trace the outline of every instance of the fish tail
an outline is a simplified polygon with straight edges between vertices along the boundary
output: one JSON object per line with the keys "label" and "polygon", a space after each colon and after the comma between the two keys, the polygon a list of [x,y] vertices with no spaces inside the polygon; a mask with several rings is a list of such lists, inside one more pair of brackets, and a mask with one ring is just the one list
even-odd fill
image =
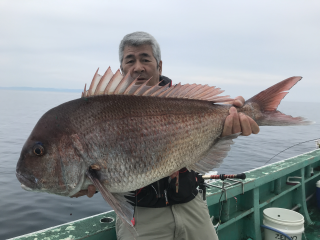
{"label": "fish tail", "polygon": [[[308,125],[313,123],[308,121],[301,117],[293,117],[289,115],[284,114],[277,110],[277,108],[283,98],[287,95],[289,90],[299,81],[303,78],[301,77],[291,77],[280,82],[274,85],[254,96],[245,102],[245,105],[251,105],[253,117],[259,126],[278,126],[301,125]],[[261,109],[258,113],[257,109]]]}

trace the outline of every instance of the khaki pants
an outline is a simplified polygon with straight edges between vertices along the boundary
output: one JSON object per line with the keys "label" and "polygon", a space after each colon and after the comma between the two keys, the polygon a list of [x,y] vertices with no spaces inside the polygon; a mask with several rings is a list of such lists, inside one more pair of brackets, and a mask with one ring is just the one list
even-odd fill
{"label": "khaki pants", "polygon": [[199,193],[193,200],[187,203],[160,208],[150,208],[136,207],[135,212],[135,228],[139,236],[134,236],[126,225],[122,223],[121,219],[117,218],[116,227],[117,236],[118,240],[127,240],[131,239],[142,240],[154,240],[152,239],[161,240],[218,240],[217,236],[209,215],[207,207],[201,198]]}

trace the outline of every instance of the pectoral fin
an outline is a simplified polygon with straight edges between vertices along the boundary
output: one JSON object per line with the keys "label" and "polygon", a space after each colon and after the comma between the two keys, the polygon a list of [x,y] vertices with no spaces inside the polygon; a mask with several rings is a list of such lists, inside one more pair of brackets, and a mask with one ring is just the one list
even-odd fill
{"label": "pectoral fin", "polygon": [[234,134],[220,138],[217,143],[214,144],[206,155],[205,157],[198,162],[194,164],[187,167],[189,169],[191,169],[199,173],[204,174],[219,166],[223,160],[227,155],[231,148],[232,147],[230,147],[233,143],[232,139],[234,139],[238,137],[241,133],[236,133],[238,134]]}
{"label": "pectoral fin", "polygon": [[134,207],[130,204],[128,199],[125,198],[126,195],[130,196],[130,193],[112,193],[102,184],[101,183],[95,170],[90,167],[88,171],[87,169],[86,175],[87,175],[94,185],[100,192],[102,196],[108,204],[109,204],[124,223],[129,224],[132,228],[133,226],[132,222],[134,211]]}

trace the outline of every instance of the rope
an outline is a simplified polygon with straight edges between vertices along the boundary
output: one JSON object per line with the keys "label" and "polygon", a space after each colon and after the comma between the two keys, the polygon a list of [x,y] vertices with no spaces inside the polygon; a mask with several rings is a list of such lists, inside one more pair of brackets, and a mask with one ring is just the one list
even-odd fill
{"label": "rope", "polygon": [[218,229],[221,223],[221,218],[222,212],[223,202],[225,201],[221,201],[221,199],[223,195],[224,191],[223,192],[222,190],[221,195],[219,199],[220,206],[219,209],[219,218],[218,225],[216,229],[216,233],[218,236]]}

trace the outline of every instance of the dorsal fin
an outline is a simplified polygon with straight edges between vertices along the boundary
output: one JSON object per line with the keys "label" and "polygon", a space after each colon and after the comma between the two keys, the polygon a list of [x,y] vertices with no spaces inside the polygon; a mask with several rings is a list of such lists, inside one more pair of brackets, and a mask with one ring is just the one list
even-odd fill
{"label": "dorsal fin", "polygon": [[114,75],[112,77],[109,82],[104,91],[104,95],[106,93],[110,94],[114,93],[115,90],[120,83],[123,78],[123,76],[121,74],[119,68]]}
{"label": "dorsal fin", "polygon": [[86,84],[83,92],[81,97],[92,97],[100,95],[124,95],[145,96],[167,98],[181,98],[188,99],[201,100],[213,102],[223,102],[234,101],[228,96],[216,96],[224,91],[219,88],[212,86],[196,84],[191,84],[181,85],[180,83],[170,88],[168,83],[164,86],[159,86],[159,84],[154,86],[147,86],[147,81],[142,84],[137,84],[139,78],[133,79],[129,73],[123,77],[119,70],[115,73],[114,75],[109,67],[103,76],[99,75],[97,70],[90,85],[89,90],[86,90]]}
{"label": "dorsal fin", "polygon": [[96,88],[94,95],[99,95],[103,94],[104,91],[107,86],[113,75],[110,66],[100,80],[99,83]]}
{"label": "dorsal fin", "polygon": [[99,68],[98,68],[94,75],[94,76],[88,91],[88,95],[90,96],[94,95],[95,91],[96,88],[101,78],[101,75],[98,74]]}

